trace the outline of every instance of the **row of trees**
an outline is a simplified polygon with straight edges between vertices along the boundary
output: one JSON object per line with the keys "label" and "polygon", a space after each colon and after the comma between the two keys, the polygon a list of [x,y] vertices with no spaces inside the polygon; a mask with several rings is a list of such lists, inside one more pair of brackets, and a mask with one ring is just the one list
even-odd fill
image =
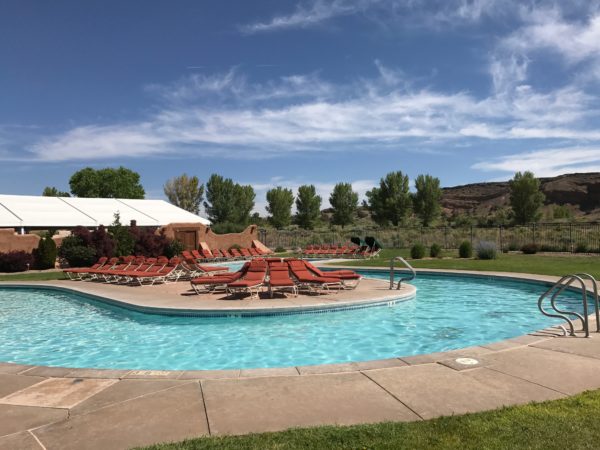
{"label": "row of trees", "polygon": [[[441,191],[439,179],[426,175],[420,175],[416,180],[416,193],[410,193],[408,176],[399,171],[390,173],[380,180],[380,185],[367,193],[367,199],[362,205],[371,212],[374,221],[382,226],[391,225],[396,226],[404,222],[413,211],[426,227],[439,216],[440,210]],[[275,187],[266,192],[268,220],[273,227],[280,229],[295,223],[304,229],[314,229],[321,216],[322,199],[317,193],[314,185],[304,185],[299,187],[296,197],[291,189],[283,187]],[[218,224],[224,223],[247,224],[251,219],[250,215],[254,205],[255,194],[252,186],[242,186],[213,173],[206,184],[206,200],[203,205],[210,220]],[[196,177],[189,177],[185,174],[168,181],[164,187],[165,194],[171,203],[198,214],[205,188]],[[350,183],[337,183],[329,198],[333,213],[332,223],[343,227],[353,223],[359,207],[359,197]],[[295,202],[296,216],[291,214]]]}
{"label": "row of trees", "polygon": [[[439,179],[427,174],[417,176],[415,180],[415,192],[410,192],[409,177],[400,171],[394,171],[381,178],[378,186],[368,191],[362,206],[370,212],[373,220],[380,226],[396,226],[406,223],[407,219],[413,216],[417,217],[423,226],[429,226],[440,216],[442,193]],[[268,219],[271,225],[279,229],[294,223],[305,229],[313,229],[320,219],[322,199],[317,193],[314,185],[299,186],[296,198],[291,188],[275,187],[266,192]],[[206,184],[207,201],[203,204],[212,223],[228,223],[247,224],[254,205],[255,194],[252,186],[241,186],[214,173]],[[545,197],[540,188],[540,183],[531,172],[518,172],[510,182],[510,212],[512,221],[518,225],[539,220]],[[170,180],[165,186],[165,193],[172,203],[189,210],[198,213],[204,189],[197,178],[184,175]],[[330,195],[329,202],[332,208],[332,224],[344,227],[353,223],[359,207],[359,198],[350,183],[337,183]],[[194,198],[193,205],[181,199]],[[295,201],[296,215],[291,214]],[[176,192],[188,192],[185,196]]]}
{"label": "row of trees", "polygon": [[[184,174],[166,181],[163,191],[170,202],[197,215],[202,204],[210,221],[229,232],[259,220],[258,214],[252,215],[256,196],[252,186],[235,183],[232,179],[216,174],[211,175],[204,186],[197,177]],[[374,222],[381,226],[397,226],[405,223],[410,218],[415,217],[425,226],[429,226],[440,216],[442,192],[439,179],[428,175],[419,175],[415,180],[415,192],[410,192],[409,177],[400,171],[394,171],[381,178],[378,186],[368,191],[361,207],[369,211]],[[69,180],[70,193],[60,191],[53,187],[47,187],[42,195],[117,198],[144,198],[145,192],[140,182],[140,175],[126,167],[98,169],[86,168],[74,173]],[[295,197],[292,190],[284,187],[274,187],[266,192],[268,220],[273,227],[281,229],[294,223],[305,229],[314,229],[321,217],[322,198],[317,193],[314,185],[304,185],[299,187]],[[510,202],[512,221],[521,224],[538,220],[544,196],[540,189],[540,183],[531,172],[518,172],[510,183]],[[359,197],[350,183],[337,183],[328,198],[332,208],[332,224],[344,227],[353,223],[359,208]],[[291,214],[295,203],[296,215]]]}

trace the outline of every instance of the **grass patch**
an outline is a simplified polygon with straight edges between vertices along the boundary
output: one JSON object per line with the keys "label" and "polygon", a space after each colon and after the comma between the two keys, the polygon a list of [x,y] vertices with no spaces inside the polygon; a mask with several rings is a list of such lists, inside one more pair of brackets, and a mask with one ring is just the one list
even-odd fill
{"label": "grass patch", "polygon": [[46,271],[42,272],[24,272],[12,274],[8,274],[0,275],[0,281],[43,281],[65,279],[64,275],[62,271]]}
{"label": "grass patch", "polygon": [[[499,253],[496,260],[459,259],[457,252],[444,250],[442,254],[442,259],[425,259],[408,261],[416,268],[451,269],[482,271],[494,271],[528,273],[559,276],[567,274],[586,272],[599,279],[600,275],[600,257],[592,256],[553,255],[541,254],[526,255],[519,253]],[[390,258],[400,256],[410,259],[410,253],[409,249],[383,249],[379,258],[368,260],[355,260],[343,264],[353,266],[378,267],[389,267]]]}
{"label": "grass patch", "polygon": [[566,447],[576,449],[589,449],[598,448],[597,440],[600,433],[600,424],[597,419],[600,412],[600,391],[591,391],[570,398],[467,415],[446,417],[421,422],[405,423],[389,423],[343,427],[329,426],[232,437],[215,437],[187,440],[180,443],[164,444],[146,447],[146,450],[250,449],[314,449],[318,448],[341,449],[561,449]]}

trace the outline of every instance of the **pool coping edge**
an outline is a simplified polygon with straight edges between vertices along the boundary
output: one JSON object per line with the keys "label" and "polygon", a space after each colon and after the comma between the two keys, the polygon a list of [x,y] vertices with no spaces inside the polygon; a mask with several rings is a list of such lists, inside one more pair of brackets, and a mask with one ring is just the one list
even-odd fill
{"label": "pool coping edge", "polygon": [[[357,373],[391,367],[419,365],[424,364],[439,364],[453,359],[473,357],[511,350],[560,337],[560,330],[555,326],[535,331],[527,334],[503,340],[470,347],[420,355],[400,356],[392,358],[355,362],[270,368],[228,369],[220,370],[141,370],[90,368],[75,368],[31,365],[8,362],[0,362],[0,374],[11,374],[29,376],[41,376],[49,378],[78,378],[190,380],[237,379],[288,376],[307,376],[321,374],[344,373]],[[426,269],[416,269],[417,273],[456,276],[466,275],[483,278],[500,278],[517,281],[530,281],[538,283],[549,284],[557,281],[560,277],[522,273],[492,272]],[[62,290],[72,290],[68,288],[37,282],[13,283],[1,282],[0,286],[13,287],[46,287]],[[96,300],[109,303],[113,301],[125,305],[125,303],[76,290],[71,291],[86,295]],[[363,270],[389,272],[389,269],[351,266],[356,270]],[[379,300],[378,303],[386,304],[391,300]],[[127,304],[124,308],[138,305]]]}

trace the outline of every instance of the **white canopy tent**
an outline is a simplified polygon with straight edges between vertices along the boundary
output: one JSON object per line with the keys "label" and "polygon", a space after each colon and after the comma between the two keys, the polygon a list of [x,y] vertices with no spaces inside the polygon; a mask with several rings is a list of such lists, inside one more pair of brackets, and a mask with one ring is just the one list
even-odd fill
{"label": "white canopy tent", "polygon": [[0,195],[0,228],[69,228],[77,226],[95,227],[101,225],[107,226],[113,223],[115,213],[119,213],[121,223],[127,225],[134,219],[139,226],[162,226],[171,223],[198,223],[209,225],[210,221],[162,200],[148,200],[60,197],[29,196],[13,195]]}

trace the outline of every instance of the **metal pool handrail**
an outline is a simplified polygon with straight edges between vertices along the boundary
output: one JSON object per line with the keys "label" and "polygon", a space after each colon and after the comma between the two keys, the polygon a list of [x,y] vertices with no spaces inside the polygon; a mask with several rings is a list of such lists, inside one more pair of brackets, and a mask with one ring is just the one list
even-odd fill
{"label": "metal pool handrail", "polygon": [[389,289],[391,290],[394,288],[395,278],[395,261],[401,261],[411,272],[410,276],[406,277],[402,277],[398,280],[396,289],[399,290],[403,281],[408,281],[413,280],[416,276],[416,272],[412,266],[402,257],[398,256],[390,259],[390,285]]}
{"label": "metal pool handrail", "polygon": [[[559,318],[565,320],[568,324],[570,330],[569,334],[575,337],[575,331],[573,321],[567,316],[574,316],[582,322],[582,329],[585,333],[585,337],[589,337],[589,320],[588,297],[588,289],[584,279],[591,281],[593,289],[594,308],[596,317],[597,325],[596,331],[600,333],[600,323],[598,320],[600,314],[597,281],[590,274],[574,274],[564,276],[538,298],[538,307],[541,313],[548,317]],[[566,311],[558,308],[555,303],[557,298],[563,291],[571,286],[574,282],[578,282],[581,287],[581,292],[583,307],[583,315],[573,311]],[[550,304],[552,312],[546,311],[543,306],[543,302],[551,293]]]}

